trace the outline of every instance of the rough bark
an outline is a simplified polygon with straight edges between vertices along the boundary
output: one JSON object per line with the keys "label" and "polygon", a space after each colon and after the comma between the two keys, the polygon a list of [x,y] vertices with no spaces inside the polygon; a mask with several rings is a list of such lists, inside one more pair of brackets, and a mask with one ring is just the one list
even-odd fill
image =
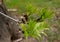
{"label": "rough bark", "polygon": [[[0,14],[0,42],[12,42],[12,41],[21,37],[19,31],[22,29],[20,29],[18,24],[12,20],[11,20],[8,18],[7,18]],[[0,12],[2,12],[6,14],[7,15],[11,16],[12,15],[8,14],[8,12],[5,6],[4,5],[3,0],[0,0]]]}

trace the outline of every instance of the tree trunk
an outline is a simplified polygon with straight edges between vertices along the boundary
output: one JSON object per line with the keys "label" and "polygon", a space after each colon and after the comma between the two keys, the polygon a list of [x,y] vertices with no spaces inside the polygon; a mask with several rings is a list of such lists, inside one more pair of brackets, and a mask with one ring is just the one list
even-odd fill
{"label": "tree trunk", "polygon": [[[0,42],[13,42],[13,40],[20,38],[20,34],[18,33],[20,29],[18,24],[12,20],[8,19],[10,18],[4,17],[4,16],[0,14]],[[0,0],[0,12],[2,12],[6,14],[7,15],[11,16],[12,15],[8,14],[8,12],[3,2],[3,0]]]}

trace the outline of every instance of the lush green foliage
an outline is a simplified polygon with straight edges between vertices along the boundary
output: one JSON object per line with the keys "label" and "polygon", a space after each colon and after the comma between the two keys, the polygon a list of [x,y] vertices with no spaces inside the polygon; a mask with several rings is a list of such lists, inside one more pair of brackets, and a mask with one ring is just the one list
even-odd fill
{"label": "lush green foliage", "polygon": [[31,3],[27,3],[29,4],[26,4],[26,11],[28,16],[34,14],[38,13],[37,12],[37,8],[33,5]]}
{"label": "lush green foliage", "polygon": [[42,38],[41,37],[41,34],[39,33],[41,33],[47,36],[44,32],[44,30],[49,30],[48,25],[46,22],[38,22],[38,23],[34,21],[31,20],[27,23],[29,24],[21,24],[21,26],[24,32],[24,34],[26,38],[31,37],[38,39]]}
{"label": "lush green foliage", "polygon": [[44,21],[46,19],[52,18],[54,15],[54,13],[51,9],[47,8],[43,8],[39,11],[40,21]]}
{"label": "lush green foliage", "polygon": [[[48,27],[48,22],[45,21],[45,19],[47,19],[47,18],[49,19],[49,18],[51,18],[52,16],[54,16],[53,12],[51,12],[51,10],[49,10],[49,8],[42,8],[42,9],[39,9],[33,6],[32,4],[27,4],[26,9],[27,11],[26,12],[28,16],[28,18],[29,19],[27,24],[21,24],[21,26],[24,32],[24,34],[27,39],[28,37],[33,37],[37,39],[39,39],[41,37],[41,32],[42,34],[47,35],[45,34],[44,30],[48,30],[50,28]],[[36,19],[36,17],[38,17],[39,16],[39,18],[37,18],[37,19],[39,19],[38,21],[40,22],[38,22],[35,20]],[[33,14],[35,14],[33,15]],[[34,15],[36,15],[34,16]],[[39,15],[37,16],[37,15]],[[36,16],[36,17],[35,16]],[[32,17],[32,18],[31,17]]]}
{"label": "lush green foliage", "polygon": [[[43,21],[46,19],[51,18],[54,16],[54,12],[50,9],[48,7],[42,8],[41,9],[36,7],[33,5],[29,3],[26,5],[26,13],[28,16],[29,20],[34,20]],[[38,20],[38,19],[39,19],[40,20]]]}

